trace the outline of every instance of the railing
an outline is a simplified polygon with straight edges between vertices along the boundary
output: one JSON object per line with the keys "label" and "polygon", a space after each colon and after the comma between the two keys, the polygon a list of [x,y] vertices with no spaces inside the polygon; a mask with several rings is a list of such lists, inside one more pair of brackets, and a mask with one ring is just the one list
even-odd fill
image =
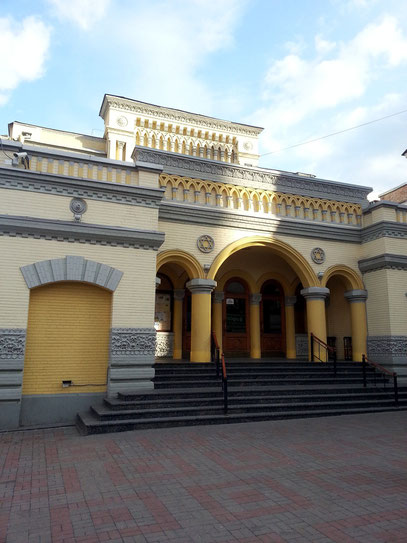
{"label": "railing", "polygon": [[[334,375],[336,376],[337,370],[337,356],[336,349],[330,346],[324,342],[312,333],[311,332],[310,337],[311,362],[315,362],[315,358],[321,362],[329,362],[330,358],[332,360],[333,364]],[[321,359],[321,349],[325,356]]]}
{"label": "railing", "polygon": [[373,368],[374,372],[374,384],[376,387],[377,381],[377,377],[376,368],[382,374],[383,378],[383,385],[385,388],[386,380],[386,374],[393,378],[394,393],[395,399],[395,404],[398,404],[398,390],[397,373],[393,372],[382,366],[378,364],[371,361],[363,354],[362,357],[362,363],[363,385],[365,389],[367,386],[367,382],[366,367],[369,366]]}
{"label": "railing", "polygon": [[212,332],[211,351],[211,357],[216,366],[216,375],[218,379],[220,375],[222,379],[222,386],[224,406],[224,413],[227,413],[228,409],[228,385],[226,367],[224,356],[220,349],[216,336],[215,332]]}

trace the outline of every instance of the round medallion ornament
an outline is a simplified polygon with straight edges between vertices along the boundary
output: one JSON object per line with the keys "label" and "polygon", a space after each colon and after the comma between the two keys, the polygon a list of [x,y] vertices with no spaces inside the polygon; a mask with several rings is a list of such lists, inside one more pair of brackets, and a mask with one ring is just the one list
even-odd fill
{"label": "round medallion ornament", "polygon": [[244,149],[247,151],[251,151],[253,147],[252,143],[248,141],[244,143]]}
{"label": "round medallion ornament", "polygon": [[126,127],[128,125],[128,121],[126,117],[122,116],[120,116],[117,120],[117,124],[121,127]]}
{"label": "round medallion ornament", "polygon": [[197,246],[200,251],[204,253],[209,253],[213,250],[215,245],[212,237],[208,235],[201,235],[197,240]]}
{"label": "round medallion ornament", "polygon": [[86,204],[85,200],[78,198],[73,198],[70,203],[70,211],[74,214],[74,218],[77,222],[81,220],[81,216],[86,212],[87,208],[87,204]]}
{"label": "round medallion ornament", "polygon": [[311,253],[311,257],[314,263],[315,262],[317,264],[321,264],[325,262],[325,251],[321,248],[317,247],[317,248],[312,249]]}

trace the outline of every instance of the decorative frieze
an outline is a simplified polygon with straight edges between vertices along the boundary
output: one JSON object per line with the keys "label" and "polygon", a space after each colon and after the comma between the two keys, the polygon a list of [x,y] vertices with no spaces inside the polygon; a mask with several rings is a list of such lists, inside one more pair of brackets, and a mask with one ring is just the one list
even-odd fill
{"label": "decorative frieze", "polygon": [[154,329],[144,328],[113,328],[111,332],[111,354],[112,358],[117,358],[133,356],[137,357],[148,356],[153,356],[155,352],[156,331]]}
{"label": "decorative frieze", "polygon": [[174,332],[157,332],[156,339],[155,357],[159,358],[172,358],[173,354],[174,336]]}
{"label": "decorative frieze", "polygon": [[407,270],[407,256],[398,254],[387,253],[364,259],[358,261],[359,268],[362,273],[367,273],[383,269]]}
{"label": "decorative frieze", "polygon": [[26,329],[11,328],[9,329],[0,329],[0,360],[14,360],[23,359],[25,351]]}

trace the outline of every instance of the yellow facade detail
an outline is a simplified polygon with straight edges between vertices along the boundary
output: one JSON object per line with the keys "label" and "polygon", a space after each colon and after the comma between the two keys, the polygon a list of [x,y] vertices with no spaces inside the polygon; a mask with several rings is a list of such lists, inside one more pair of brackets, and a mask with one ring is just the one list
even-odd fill
{"label": "yellow facade detail", "polygon": [[270,249],[275,253],[282,257],[295,271],[300,279],[304,288],[317,285],[319,282],[314,271],[302,255],[286,243],[272,237],[260,236],[252,236],[243,238],[232,243],[223,249],[214,260],[210,269],[207,275],[209,279],[215,279],[218,271],[222,264],[233,254],[247,247],[265,247]]}
{"label": "yellow facade detail", "polygon": [[260,324],[260,307],[259,302],[255,304],[250,304],[250,357],[254,359],[261,359],[261,347]]}
{"label": "yellow facade detail", "polygon": [[[31,290],[28,318],[26,352],[24,367],[23,394],[62,394],[92,392],[102,392],[106,390],[109,349],[109,339],[111,323],[112,295],[109,291],[90,285],[71,282],[56,283]],[[76,386],[62,388],[62,380],[71,380]]]}
{"label": "yellow facade detail", "polygon": [[175,299],[174,298],[173,321],[174,340],[173,353],[173,358],[177,360],[182,359],[182,322],[183,300]]}
{"label": "yellow facade detail", "polygon": [[165,191],[164,199],[174,201],[204,205],[221,208],[239,210],[248,212],[292,218],[307,219],[313,221],[360,226],[362,211],[360,205],[330,200],[293,195],[271,191],[208,181],[162,173],[160,177],[160,185]]}
{"label": "yellow facade detail", "polygon": [[294,305],[286,305],[285,308],[286,330],[286,359],[296,359],[296,355],[297,355],[296,351],[295,330],[295,320]]}
{"label": "yellow facade detail", "polygon": [[173,263],[177,264],[183,268],[187,273],[190,279],[197,278],[204,278],[204,272],[201,266],[195,257],[184,251],[178,250],[168,250],[160,253],[157,257],[157,271],[164,265],[168,263]]}
{"label": "yellow facade detail", "polygon": [[211,336],[211,293],[192,293],[191,316],[191,343],[190,362],[210,362]]}
{"label": "yellow facade detail", "polygon": [[358,289],[363,289],[365,288],[361,277],[352,269],[347,266],[341,265],[330,266],[324,273],[324,275],[321,281],[321,285],[326,288],[328,280],[335,276],[339,276],[345,281],[347,290]]}

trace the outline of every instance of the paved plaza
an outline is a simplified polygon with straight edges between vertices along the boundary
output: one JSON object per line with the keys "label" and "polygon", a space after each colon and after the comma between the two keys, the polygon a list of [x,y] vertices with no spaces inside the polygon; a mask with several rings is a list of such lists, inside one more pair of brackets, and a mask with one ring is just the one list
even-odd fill
{"label": "paved plaza", "polygon": [[229,425],[149,430],[81,437],[73,427],[4,433],[0,434],[0,541],[8,543],[185,542],[293,542],[344,543],[407,542],[407,412]]}

